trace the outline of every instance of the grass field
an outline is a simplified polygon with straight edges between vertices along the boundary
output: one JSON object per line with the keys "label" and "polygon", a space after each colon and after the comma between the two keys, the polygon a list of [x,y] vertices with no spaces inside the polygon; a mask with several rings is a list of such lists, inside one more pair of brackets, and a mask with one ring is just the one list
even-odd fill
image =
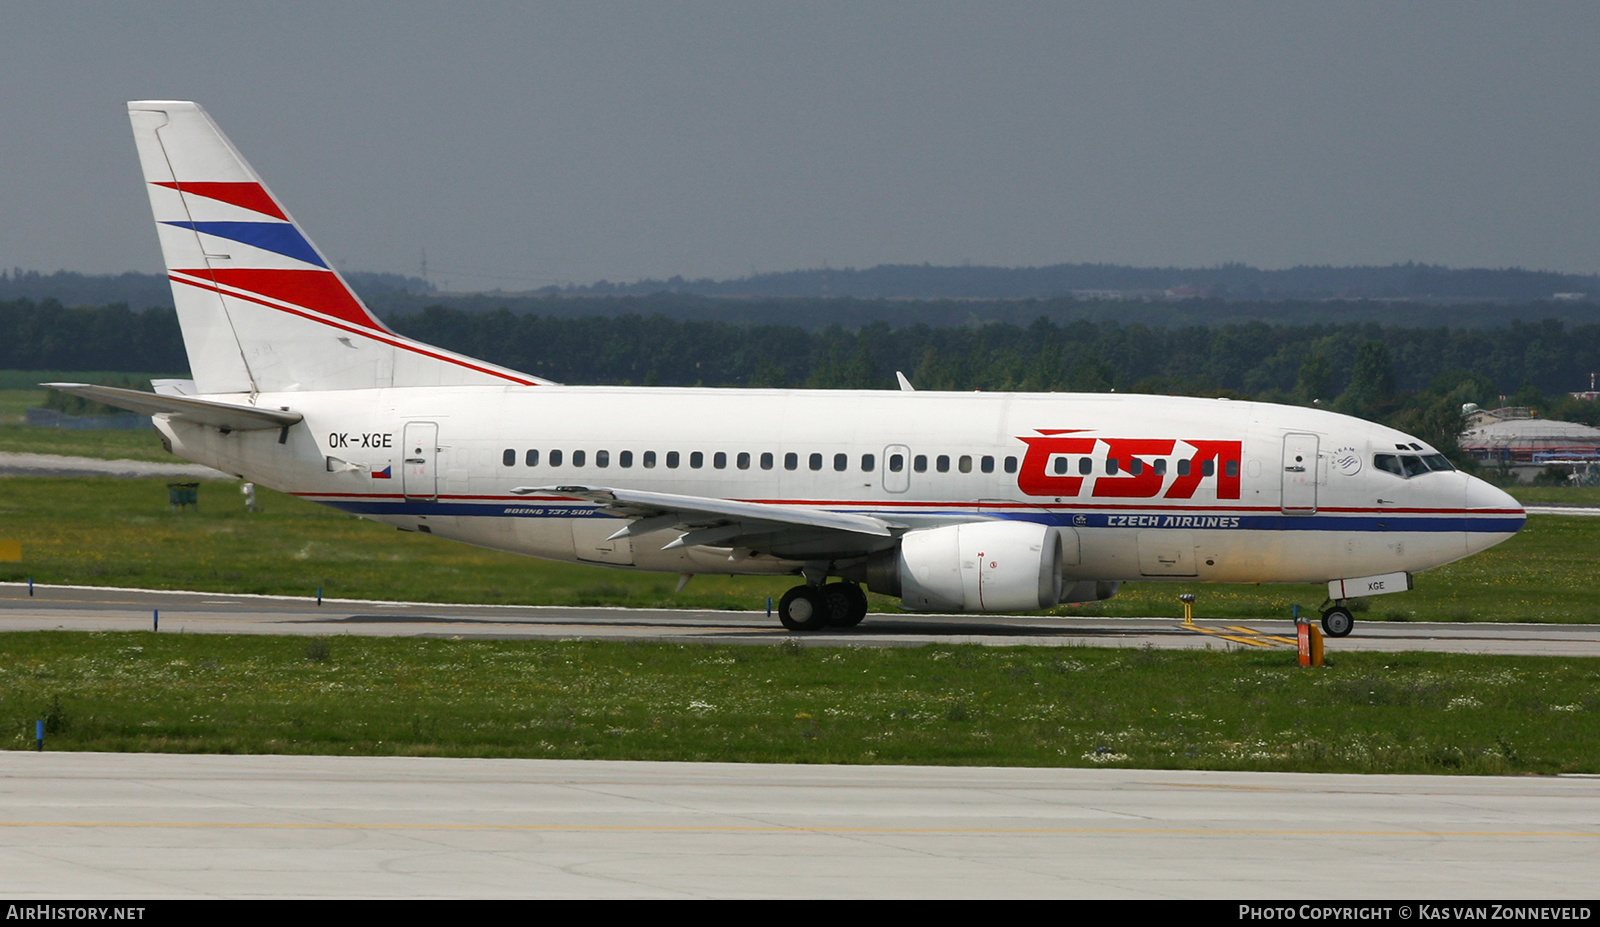
{"label": "grass field", "polygon": [[41,406],[46,398],[46,390],[9,389],[11,390],[0,390],[0,425],[15,425],[24,422],[27,408]]}
{"label": "grass field", "polygon": [[702,761],[1138,767],[1381,773],[1547,773],[1600,771],[1600,739],[1593,736],[1600,700],[1600,661],[1428,654],[1339,654],[1322,671],[1301,670],[1289,654],[976,647],[868,648],[736,647],[637,643],[275,638],[164,634],[35,632],[7,635],[0,665],[0,749],[31,749],[36,719],[47,721],[47,748],[61,750],[530,757]]}
{"label": "grass field", "polygon": [[0,451],[75,456],[105,459],[124,459],[171,463],[187,463],[164,450],[159,433],[154,428],[134,430],[70,430],[32,427],[14,424],[0,424]]}
{"label": "grass field", "polygon": [[[24,560],[0,565],[1,580],[313,596],[319,586],[327,597],[443,602],[762,609],[794,582],[790,578],[700,576],[676,594],[677,577],[543,561],[474,548],[377,524],[269,491],[261,491],[262,513],[246,514],[234,483],[202,483],[198,510],[170,512],[163,480],[9,478],[0,482],[0,540],[21,540]],[[1410,593],[1364,600],[1361,620],[1512,620],[1556,622],[1600,622],[1600,591],[1592,581],[1600,569],[1600,518],[1535,516],[1517,537],[1484,553],[1421,575]],[[1178,593],[1194,591],[1200,616],[1249,618],[1286,617],[1295,603],[1305,611],[1321,604],[1324,587],[1129,583],[1118,597],[1103,603],[1061,607],[1059,613],[1116,616],[1179,615]],[[875,610],[897,610],[895,600],[872,596]]]}

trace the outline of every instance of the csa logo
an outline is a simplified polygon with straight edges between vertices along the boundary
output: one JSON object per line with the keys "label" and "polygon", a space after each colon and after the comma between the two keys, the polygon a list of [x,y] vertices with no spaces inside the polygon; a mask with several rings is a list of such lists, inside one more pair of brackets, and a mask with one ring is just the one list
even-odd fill
{"label": "csa logo", "polygon": [[[1108,438],[1085,435],[1081,429],[1036,429],[1037,436],[1018,436],[1028,447],[1018,474],[1018,486],[1024,494],[1038,496],[1077,497],[1088,485],[1088,496],[1099,498],[1143,498],[1192,499],[1203,481],[1213,485],[1218,500],[1240,499],[1241,441],[1194,439]],[[1049,467],[1051,459],[1066,455],[1079,456],[1116,464],[1106,468],[1105,475],[1091,477],[1083,472],[1069,476],[1063,466]],[[1172,475],[1148,462],[1146,458],[1170,459],[1176,457]]]}

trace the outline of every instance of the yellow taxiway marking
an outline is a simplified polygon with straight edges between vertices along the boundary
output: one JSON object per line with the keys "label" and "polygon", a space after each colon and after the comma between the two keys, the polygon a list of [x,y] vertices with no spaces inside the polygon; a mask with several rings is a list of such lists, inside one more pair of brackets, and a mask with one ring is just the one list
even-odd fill
{"label": "yellow taxiway marking", "polygon": [[1290,646],[1297,646],[1297,641],[1293,639],[1256,630],[1240,626],[1230,626],[1231,629],[1255,636],[1261,639],[1275,642]]}
{"label": "yellow taxiway marking", "polygon": [[1354,829],[1222,828],[1054,828],[1048,827],[1014,828],[809,826],[633,825],[502,824],[344,823],[318,822],[0,822],[0,828],[29,828],[268,829],[432,831],[618,832],[782,833],[1060,835],[1182,835],[1205,836],[1236,835],[1279,836],[1490,837],[1557,837],[1600,838],[1600,831],[1522,831],[1403,829],[1375,830]]}
{"label": "yellow taxiway marking", "polygon": [[1228,626],[1222,630],[1207,628],[1194,624],[1180,623],[1179,627],[1198,633],[1215,636],[1233,642],[1256,647],[1269,648],[1279,645],[1291,647],[1298,646],[1295,640],[1241,626]]}

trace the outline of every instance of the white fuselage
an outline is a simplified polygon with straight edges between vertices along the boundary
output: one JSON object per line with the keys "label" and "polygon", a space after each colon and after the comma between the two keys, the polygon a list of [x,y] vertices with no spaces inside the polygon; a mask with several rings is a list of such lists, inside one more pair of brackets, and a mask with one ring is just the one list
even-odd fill
{"label": "white fuselage", "polygon": [[404,528],[536,557],[683,573],[792,573],[821,555],[788,537],[773,550],[667,545],[683,533],[670,528],[612,539],[623,522],[553,488],[599,486],[867,513],[908,529],[991,519],[1019,519],[1058,526],[1065,538],[1064,579],[1311,582],[1436,567],[1500,542],[1522,527],[1524,512],[1508,495],[1459,471],[1428,471],[1407,477],[1379,469],[1374,456],[1436,454],[1394,429],[1333,413],[1270,404],[1138,395],[683,389],[538,385],[375,389],[211,397],[269,408],[293,406],[305,422],[283,432],[231,431],[156,419],[177,454],[280,490]]}

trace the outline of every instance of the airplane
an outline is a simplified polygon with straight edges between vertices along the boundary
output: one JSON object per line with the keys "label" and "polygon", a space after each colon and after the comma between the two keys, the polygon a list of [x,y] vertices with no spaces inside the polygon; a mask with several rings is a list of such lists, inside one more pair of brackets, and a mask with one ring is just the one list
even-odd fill
{"label": "airplane", "polygon": [[895,597],[910,611],[1001,613],[1107,599],[1126,581],[1328,584],[1320,622],[1329,636],[1351,633],[1351,599],[1409,590],[1414,574],[1482,551],[1519,531],[1526,513],[1510,495],[1453,467],[1437,449],[1393,428],[1327,411],[1254,402],[1128,394],[1053,394],[917,391],[899,374],[900,390],[860,391],[567,386],[406,338],[373,315],[200,106],[185,101],[136,101],[128,109],[193,379],[155,381],[151,392],[72,383],[47,384],[58,390],[150,415],[170,452],[268,487],[407,530],[546,559],[682,574],[774,574],[800,577],[778,605],[780,623],[795,633],[854,626],[868,614],[867,590]]}

